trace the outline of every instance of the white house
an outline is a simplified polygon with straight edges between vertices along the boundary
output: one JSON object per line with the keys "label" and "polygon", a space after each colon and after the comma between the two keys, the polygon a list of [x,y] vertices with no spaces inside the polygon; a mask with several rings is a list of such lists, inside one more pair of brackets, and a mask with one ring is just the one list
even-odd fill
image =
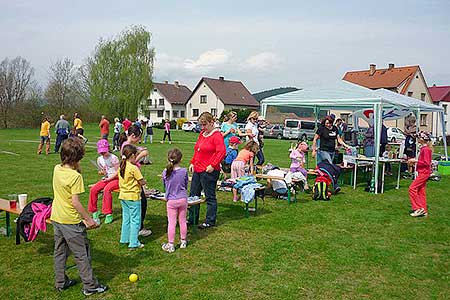
{"label": "white house", "polygon": [[[383,88],[414,98],[421,100],[427,103],[433,103],[432,99],[422,72],[418,65],[414,66],[396,67],[392,64],[388,64],[388,68],[377,69],[375,64],[369,64],[369,70],[355,71],[348,72],[344,75],[343,80],[372,89],[378,89]],[[438,116],[434,113],[421,113],[418,124],[421,130],[436,131],[435,121]],[[404,125],[404,120],[400,119],[395,121],[386,121],[386,126],[394,126],[403,129]],[[347,120],[350,112],[342,111],[331,111],[337,116],[349,121],[351,126],[351,120]]]}
{"label": "white house", "polygon": [[259,110],[259,103],[248,90],[241,81],[235,81],[225,80],[223,76],[216,79],[203,77],[196,86],[193,91],[186,104],[186,118],[190,120],[195,120],[202,113],[207,111],[215,116],[219,117],[224,110],[237,109],[250,109]]}
{"label": "white house", "polygon": [[147,101],[142,103],[138,113],[138,118],[149,118],[155,122],[160,122],[164,119],[173,120],[171,119],[186,118],[186,103],[192,91],[185,85],[180,85],[178,81],[175,81],[174,84],[169,84],[167,80],[163,83],[153,83],[153,89]]}
{"label": "white house", "polygon": [[[450,135],[450,116],[449,112],[450,108],[450,86],[438,86],[434,85],[428,88],[434,103],[435,104],[441,106],[444,110],[444,120],[446,135]],[[437,128],[436,136],[442,136],[441,118],[437,117],[435,124],[435,128]]]}

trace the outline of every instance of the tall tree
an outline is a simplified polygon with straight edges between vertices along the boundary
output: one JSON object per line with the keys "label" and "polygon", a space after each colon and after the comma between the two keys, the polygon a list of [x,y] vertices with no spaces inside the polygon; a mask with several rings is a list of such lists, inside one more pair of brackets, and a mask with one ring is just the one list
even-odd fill
{"label": "tall tree", "polygon": [[14,58],[16,59],[10,60],[6,57],[0,64],[0,115],[3,121],[4,128],[8,127],[9,112],[11,112],[15,105],[22,103],[26,98],[27,88],[32,81],[32,77],[34,73],[34,70],[26,59],[19,57]]}
{"label": "tall tree", "polygon": [[116,39],[107,40],[103,40],[98,44],[92,57],[89,58],[85,67],[81,69],[82,76],[85,80],[84,86],[88,92],[91,102],[97,109],[105,114],[112,116],[127,116],[133,119],[137,114],[137,109],[142,100],[148,98],[152,87],[152,81],[154,50],[151,46],[151,33],[141,26],[134,26],[122,32]]}
{"label": "tall tree", "polygon": [[59,60],[50,66],[49,81],[45,93],[48,103],[51,108],[54,108],[57,113],[60,114],[64,113],[71,105],[74,100],[76,87],[77,87],[75,73],[76,75],[76,70],[72,61],[67,58],[63,58],[65,59]]}

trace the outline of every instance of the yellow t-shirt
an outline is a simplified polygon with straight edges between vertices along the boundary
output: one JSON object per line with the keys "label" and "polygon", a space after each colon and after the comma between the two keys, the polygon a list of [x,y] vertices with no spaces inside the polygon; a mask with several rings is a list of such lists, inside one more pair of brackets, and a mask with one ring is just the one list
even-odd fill
{"label": "yellow t-shirt", "polygon": [[120,169],[119,172],[119,189],[120,187],[119,199],[124,200],[140,200],[141,187],[138,182],[139,180],[144,179],[138,167],[132,164],[127,161],[124,176],[123,178],[120,174]]}
{"label": "yellow t-shirt", "polygon": [[74,121],[74,127],[77,129],[83,128],[82,125],[82,120],[79,118],[75,118]]}
{"label": "yellow t-shirt", "polygon": [[59,164],[54,167],[53,180],[54,199],[52,205],[51,220],[63,224],[78,224],[83,220],[72,204],[72,195],[76,194],[80,194],[84,192],[84,185],[82,175],[75,170],[67,167],[64,167]]}
{"label": "yellow t-shirt", "polygon": [[44,121],[41,125],[40,134],[40,136],[47,136],[49,135],[50,123],[48,121]]}

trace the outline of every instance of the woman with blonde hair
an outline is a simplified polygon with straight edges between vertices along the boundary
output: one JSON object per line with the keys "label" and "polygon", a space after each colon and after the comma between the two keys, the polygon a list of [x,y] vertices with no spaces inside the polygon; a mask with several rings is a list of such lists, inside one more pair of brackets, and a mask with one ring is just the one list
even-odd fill
{"label": "woman with blonde hair", "polygon": [[[197,141],[194,147],[194,155],[190,163],[189,170],[192,174],[191,190],[189,196],[191,197],[196,196],[200,197],[202,189],[204,191],[207,205],[206,220],[198,227],[202,229],[209,228],[216,225],[217,206],[216,191],[216,186],[220,171],[220,164],[226,153],[223,137],[219,130],[215,128],[215,118],[208,112],[204,112],[199,116],[198,121],[202,128]],[[197,224],[199,215],[199,205],[194,205],[189,210],[189,224]],[[195,214],[196,219],[193,218]]]}
{"label": "woman with blonde hair", "polygon": [[243,135],[239,129],[236,123],[237,119],[237,113],[234,111],[230,111],[224,118],[222,125],[220,130],[224,139],[224,143],[227,150],[228,149],[229,143],[230,138],[233,136],[237,136],[239,137]]}

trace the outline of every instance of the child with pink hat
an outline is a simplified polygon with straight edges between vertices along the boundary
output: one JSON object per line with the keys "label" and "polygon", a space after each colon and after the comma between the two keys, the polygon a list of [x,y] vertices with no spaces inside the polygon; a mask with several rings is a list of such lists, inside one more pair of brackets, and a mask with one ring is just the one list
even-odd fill
{"label": "child with pink hat", "polygon": [[103,190],[102,212],[105,216],[105,224],[109,224],[113,221],[112,210],[112,191],[113,191],[119,188],[119,180],[117,175],[120,163],[118,157],[109,152],[109,144],[106,139],[102,139],[97,142],[97,151],[100,155],[97,159],[98,173],[104,177],[89,189],[90,191],[88,207],[89,212],[93,213],[93,219],[98,223],[100,223],[99,213],[97,209],[98,194]]}

